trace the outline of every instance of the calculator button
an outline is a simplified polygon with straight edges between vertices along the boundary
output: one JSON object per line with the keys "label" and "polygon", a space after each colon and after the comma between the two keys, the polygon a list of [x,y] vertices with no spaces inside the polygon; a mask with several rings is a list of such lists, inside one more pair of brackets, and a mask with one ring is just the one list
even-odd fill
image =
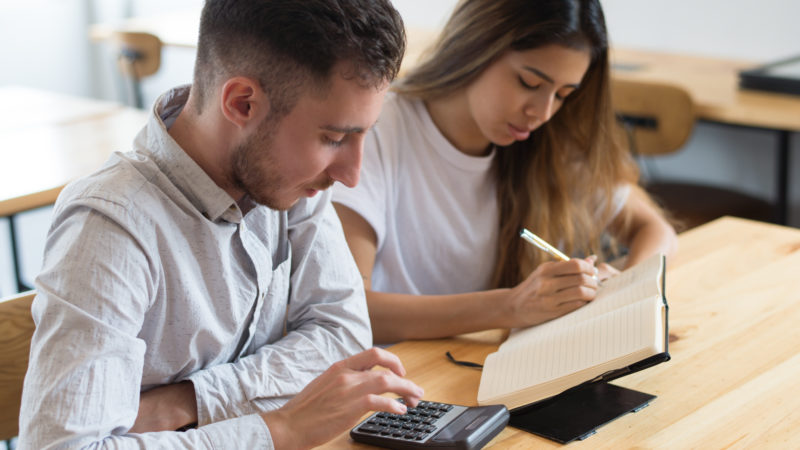
{"label": "calculator button", "polygon": [[358,428],[359,431],[372,434],[374,433],[378,433],[381,431],[382,427],[376,425],[370,424],[365,424]]}

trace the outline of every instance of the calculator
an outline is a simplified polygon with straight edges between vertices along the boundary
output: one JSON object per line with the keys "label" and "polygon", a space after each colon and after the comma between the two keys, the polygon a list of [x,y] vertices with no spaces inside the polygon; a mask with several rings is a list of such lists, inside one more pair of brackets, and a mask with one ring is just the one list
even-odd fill
{"label": "calculator", "polygon": [[430,401],[420,401],[415,408],[408,408],[406,414],[395,414],[384,412],[374,413],[350,431],[351,438],[358,442],[394,449],[413,449],[430,448],[453,449],[479,449],[485,445],[505,427],[509,420],[509,412],[504,405],[492,405],[476,407],[470,407]]}

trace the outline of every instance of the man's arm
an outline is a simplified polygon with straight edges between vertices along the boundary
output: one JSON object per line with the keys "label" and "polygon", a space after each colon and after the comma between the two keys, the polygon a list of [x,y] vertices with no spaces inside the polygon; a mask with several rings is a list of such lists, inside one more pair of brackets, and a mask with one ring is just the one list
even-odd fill
{"label": "man's arm", "polygon": [[20,449],[40,449],[56,447],[139,448],[145,446],[176,448],[223,448],[232,444],[238,448],[269,448],[271,441],[269,431],[259,416],[244,417],[183,433],[175,432],[135,434],[129,431],[137,415],[146,344],[137,337],[154,285],[147,255],[136,244],[130,233],[110,217],[124,213],[124,206],[107,203],[105,214],[84,206],[57,207],[46,247],[42,273],[37,279],[37,295],[32,307],[32,314],[37,327],[33,337],[20,414]]}
{"label": "man's arm", "polygon": [[[229,364],[224,364],[195,373],[188,378],[194,385],[198,409],[198,423],[203,424],[255,412],[265,412],[280,407],[332,364],[370,347],[371,335],[362,282],[346,244],[338,218],[329,201],[330,193],[326,190],[313,200],[302,200],[289,213],[288,237],[291,248],[290,272],[289,299],[268,298],[261,314],[279,314],[286,317],[286,334],[276,340],[258,346],[254,353]],[[259,333],[270,333],[276,330],[258,330]]]}

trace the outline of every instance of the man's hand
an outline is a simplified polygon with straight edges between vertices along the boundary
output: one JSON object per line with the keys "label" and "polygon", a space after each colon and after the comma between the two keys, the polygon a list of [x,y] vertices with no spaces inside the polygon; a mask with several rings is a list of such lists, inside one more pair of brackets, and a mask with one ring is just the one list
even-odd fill
{"label": "man's hand", "polygon": [[[407,405],[415,406],[423,395],[423,390],[412,382],[403,378],[405,371],[398,357],[380,348],[373,348],[336,363],[314,380],[296,396],[279,409],[262,415],[270,430],[275,448],[284,449],[305,449],[324,443],[351,427],[367,412],[379,410],[399,414],[406,413],[406,406],[391,398],[382,397],[381,394],[391,392],[404,398]],[[390,370],[369,370],[375,366],[381,366]]]}
{"label": "man's hand", "polygon": [[193,385],[189,380],[175,384],[162,386],[150,390],[141,394],[138,414],[134,426],[130,429],[130,433],[138,433],[164,431],[173,431],[184,426],[197,422],[197,410],[196,399]]}

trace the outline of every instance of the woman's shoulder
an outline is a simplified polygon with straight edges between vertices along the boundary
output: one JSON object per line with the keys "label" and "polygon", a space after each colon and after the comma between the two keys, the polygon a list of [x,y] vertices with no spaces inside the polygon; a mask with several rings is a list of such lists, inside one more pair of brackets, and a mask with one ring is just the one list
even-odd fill
{"label": "woman's shoulder", "polygon": [[425,108],[422,100],[394,92],[388,92],[385,98],[379,120],[375,127],[383,130],[390,129],[418,127],[425,119]]}

